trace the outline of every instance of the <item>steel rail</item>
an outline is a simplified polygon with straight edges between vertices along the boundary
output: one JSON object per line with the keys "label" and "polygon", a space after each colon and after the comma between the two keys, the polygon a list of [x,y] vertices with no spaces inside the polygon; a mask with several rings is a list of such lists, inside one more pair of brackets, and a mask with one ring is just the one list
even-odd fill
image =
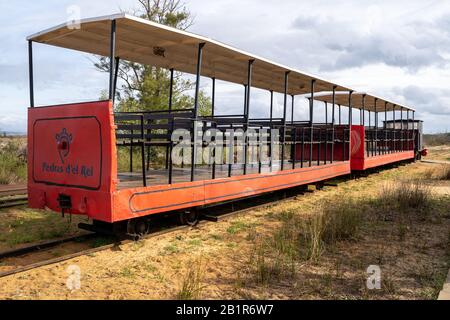
{"label": "steel rail", "polygon": [[[299,196],[315,192],[310,190],[301,188],[306,186],[300,186],[295,188],[273,192],[274,199],[260,196],[256,196],[250,199],[259,199],[266,202],[258,205],[252,205],[248,198],[242,200],[230,202],[205,208],[206,209],[219,209],[231,204],[231,212],[220,214],[209,219],[207,217],[199,222],[197,226],[206,224],[212,221],[218,222],[252,211],[266,208],[288,201],[296,199]],[[55,264],[107,250],[134,242],[133,240],[123,240],[102,246],[47,260],[42,261],[0,273],[0,278],[18,274],[34,269]],[[7,252],[0,253],[0,259],[16,257],[31,253],[40,251],[54,247],[58,245],[79,240],[83,237],[87,238],[97,236],[96,233],[90,234],[51,241]],[[308,184],[311,185],[316,185],[316,191],[322,191],[324,186],[333,187],[337,187],[340,182],[344,182],[354,179],[353,175],[346,175],[329,180],[332,181],[340,181],[335,183],[324,181]],[[142,238],[142,240],[146,240],[179,231],[184,231],[191,230],[193,227],[185,225],[170,228],[152,233]],[[241,203],[248,207],[241,209],[236,209]],[[295,191],[293,195],[287,196],[287,193]]]}

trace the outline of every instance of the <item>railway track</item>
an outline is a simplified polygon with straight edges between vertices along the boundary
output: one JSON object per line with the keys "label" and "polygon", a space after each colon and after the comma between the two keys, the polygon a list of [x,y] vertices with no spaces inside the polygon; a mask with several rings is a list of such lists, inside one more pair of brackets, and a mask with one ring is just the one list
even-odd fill
{"label": "railway track", "polygon": [[[218,222],[251,211],[272,206],[285,201],[294,199],[301,195],[308,193],[312,193],[312,191],[298,189],[297,191],[288,190],[288,194],[285,189],[285,191],[273,193],[270,197],[257,197],[236,202],[226,203],[218,206],[203,208],[204,219],[200,221],[199,226],[213,221]],[[0,272],[0,278],[18,274],[34,269],[59,263],[79,257],[89,255],[133,242],[133,240],[123,240],[121,241],[114,241],[105,245],[42,261],[19,267],[4,272]],[[99,235],[93,233],[89,233],[84,235],[69,237],[41,243],[13,250],[0,253],[0,263],[8,259],[24,257],[40,252],[57,248],[58,246],[72,242],[78,242],[93,239]],[[162,226],[144,238],[144,240],[154,238],[177,231],[188,230],[193,227],[185,226],[166,227]],[[215,211],[214,215],[207,215],[211,210]]]}
{"label": "railway track", "polygon": [[26,205],[28,201],[27,193],[27,189],[26,185],[7,185],[5,186],[0,186],[0,209],[9,208]]}
{"label": "railway track", "polygon": [[[271,193],[263,196],[258,196],[241,200],[203,208],[201,212],[204,219],[200,221],[199,225],[203,225],[212,221],[217,222],[255,210],[266,208],[286,201],[295,199],[299,196],[315,192],[303,186]],[[97,247],[50,259],[37,262],[0,273],[0,278],[22,273],[34,269],[59,263],[79,257],[89,255],[133,242],[133,240],[123,240],[121,241],[112,241],[111,243]],[[60,245],[72,242],[83,241],[97,237],[99,236],[94,233],[89,233],[84,235],[49,241],[35,245],[6,252],[0,253],[0,263],[7,259],[20,257],[54,248]],[[184,230],[189,230],[193,227],[187,226],[174,226],[167,228],[167,224],[156,229],[150,234],[143,238],[145,240],[158,237],[162,235]],[[320,191],[325,187],[338,187],[340,183],[345,182],[356,178],[350,174],[349,176],[340,177],[331,181],[316,183],[316,190]],[[367,176],[360,176],[361,179]],[[210,211],[214,211],[213,215]]]}

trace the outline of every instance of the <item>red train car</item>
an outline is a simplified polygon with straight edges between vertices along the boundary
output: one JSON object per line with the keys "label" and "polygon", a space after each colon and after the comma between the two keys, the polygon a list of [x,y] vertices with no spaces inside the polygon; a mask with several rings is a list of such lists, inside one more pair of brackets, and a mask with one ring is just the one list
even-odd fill
{"label": "red train car", "polygon": [[[30,75],[30,102],[28,126],[29,146],[29,205],[33,208],[47,208],[65,214],[85,215],[93,220],[96,228],[125,228],[128,234],[134,236],[148,233],[149,219],[154,215],[171,212],[178,212],[186,223],[193,224],[199,219],[196,208],[318,182],[349,174],[361,151],[355,151],[356,141],[353,136],[364,131],[352,125],[352,109],[362,107],[352,104],[353,90],[269,61],[212,40],[124,14],[83,20],[77,25],[61,25],[29,37]],[[41,43],[110,57],[109,100],[75,104],[40,107],[34,105],[33,68],[33,42]],[[172,78],[167,111],[151,111],[113,112],[117,83],[117,74],[121,59],[168,69]],[[244,113],[239,115],[217,115],[214,109],[216,79],[245,85]],[[172,89],[175,70],[196,75],[195,103],[190,110],[172,110]],[[252,87],[267,90],[271,93],[270,118],[250,118]],[[328,107],[325,123],[314,123],[316,92],[331,92],[333,111],[332,121],[328,121]],[[199,98],[201,76],[211,78],[213,110],[211,116],[199,116]],[[310,95],[309,104],[310,119],[306,121],[295,121],[295,96]],[[336,123],[335,98],[343,96],[343,92],[347,92],[349,111],[348,124]],[[274,91],[284,95],[284,111],[282,119],[273,117]],[[122,148],[129,152],[129,168],[119,170],[119,152]],[[165,154],[164,164],[159,166],[151,162],[151,154]],[[179,129],[189,136],[185,140],[173,137]],[[289,98],[292,102],[291,121],[288,120]],[[177,162],[176,155],[181,155],[181,163]],[[182,143],[181,153],[175,153]]]}
{"label": "red train car", "polygon": [[[365,93],[353,93],[351,102],[353,107],[357,107],[360,111],[359,118],[359,124],[353,124],[351,128],[351,167],[352,171],[365,171],[365,170],[404,161],[414,161],[423,151],[421,143],[422,131],[417,125],[419,122],[414,120],[415,110],[402,105],[393,103]],[[347,93],[340,93],[334,96],[329,94],[323,94],[315,98],[327,104],[337,104],[339,108],[349,105],[349,99],[350,95]],[[384,116],[383,126],[380,126],[379,122],[380,114]],[[391,114],[392,120],[387,119]]]}

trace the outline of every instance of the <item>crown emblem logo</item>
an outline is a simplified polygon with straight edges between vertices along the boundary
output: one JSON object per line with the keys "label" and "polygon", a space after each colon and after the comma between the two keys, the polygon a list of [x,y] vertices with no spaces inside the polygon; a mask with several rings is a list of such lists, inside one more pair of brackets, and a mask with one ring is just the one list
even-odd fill
{"label": "crown emblem logo", "polygon": [[72,134],[68,133],[66,128],[64,128],[60,133],[56,135],[56,138],[58,150],[61,160],[64,165],[65,161],[65,160],[68,156],[70,152],[70,148],[73,138]]}

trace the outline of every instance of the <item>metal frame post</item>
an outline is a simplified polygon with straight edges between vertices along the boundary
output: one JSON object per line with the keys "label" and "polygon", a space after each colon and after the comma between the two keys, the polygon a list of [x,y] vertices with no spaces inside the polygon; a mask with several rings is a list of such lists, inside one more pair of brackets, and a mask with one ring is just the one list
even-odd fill
{"label": "metal frame post", "polygon": [[351,134],[353,122],[353,114],[352,99],[353,91],[349,91],[349,129],[349,148],[348,152],[349,161],[351,158]]}
{"label": "metal frame post", "polygon": [[[212,79],[212,100],[211,104],[212,108],[211,113],[212,120],[214,121],[215,113],[215,108],[216,88],[216,79],[214,76]],[[216,154],[217,142],[215,142],[215,144],[213,152],[213,156],[214,160],[212,166],[212,178],[213,180],[216,179],[216,164],[217,166],[216,159]],[[213,127],[217,130],[217,125],[216,123],[212,123]]]}
{"label": "metal frame post", "polygon": [[[416,146],[415,131],[415,125],[416,127],[415,118],[415,111],[412,112],[413,132],[412,136],[413,144],[413,148],[414,152],[416,150]],[[417,150],[418,148],[420,146],[417,146]],[[417,127],[418,129],[418,126]]]}
{"label": "metal frame post", "polygon": [[216,89],[216,79],[214,76],[212,79],[212,110],[211,117],[214,118],[215,116],[215,107]]}
{"label": "metal frame post", "polygon": [[191,182],[195,181],[195,172],[197,157],[197,136],[196,123],[198,119],[199,99],[200,86],[201,76],[201,71],[203,56],[203,49],[206,43],[200,43],[198,46],[197,67],[196,74],[196,86],[195,90],[194,111],[194,120],[192,128],[193,128],[192,133],[193,133],[192,138],[192,144],[193,142],[191,160],[192,161],[191,166]]}
{"label": "metal frame post", "polygon": [[378,100],[379,99],[375,98],[375,156],[379,155],[379,151],[378,136],[378,126],[379,120],[378,122],[379,115],[377,109],[377,104]]}
{"label": "metal frame post", "polygon": [[110,69],[109,90],[109,100],[113,100],[114,98],[114,81],[115,69],[115,65],[114,60],[115,62],[116,41],[116,20],[112,20],[111,23],[110,45]]}
{"label": "metal frame post", "polygon": [[[166,151],[166,166],[169,170],[169,184],[172,184],[173,180],[173,161],[172,156],[173,146],[172,137],[171,137],[170,138],[169,145]],[[170,69],[169,98],[169,111],[170,115],[172,113],[173,105],[173,95],[174,73],[174,69],[172,68]],[[170,117],[168,125],[170,124],[170,136],[172,136],[172,135],[174,128],[174,121],[173,117]]]}
{"label": "metal frame post", "polygon": [[315,88],[315,84],[316,80],[312,79],[314,80],[311,80],[311,90],[310,109],[310,153],[309,166],[312,167],[313,155],[313,150],[314,134],[314,130],[313,126],[314,120],[314,100]]}
{"label": "metal frame post", "polygon": [[365,107],[366,95],[364,94],[363,93],[362,100],[362,121],[361,125],[365,127],[365,110],[366,112]]}
{"label": "metal frame post", "polygon": [[331,160],[331,164],[333,164],[334,160],[334,153],[335,147],[334,149],[335,141],[335,111],[336,103],[335,105],[336,93],[336,86],[333,86],[332,101],[332,135]]}
{"label": "metal frame post", "polygon": [[325,139],[325,155],[324,164],[326,165],[328,161],[328,104],[329,103],[325,102]]}
{"label": "metal frame post", "polygon": [[296,129],[294,125],[295,104],[295,96],[293,95],[291,95],[292,103],[292,113],[291,126],[292,124],[291,133],[291,137],[293,144],[291,150],[291,155],[293,167],[293,169],[295,169],[296,163],[296,152],[297,134]]}
{"label": "metal frame post", "polygon": [[273,118],[274,98],[274,91],[272,90],[270,90],[271,101],[270,102],[270,128],[269,132],[270,142],[269,146],[270,160],[269,167],[270,165],[270,172],[274,171],[273,170],[273,149],[272,136],[273,122]]}
{"label": "metal frame post", "polygon": [[396,105],[394,105],[393,110],[393,147],[393,152],[397,152],[398,150],[397,151],[396,130],[396,112],[395,114]]}
{"label": "metal frame post", "polygon": [[371,125],[371,117],[372,119],[371,115],[372,113],[369,109],[368,113],[369,119],[369,131],[371,136],[370,139],[370,152],[368,154],[369,156],[373,156],[374,142],[374,136],[373,131]]}
{"label": "metal frame post", "polygon": [[407,109],[407,146],[406,150],[409,151],[410,149],[410,120],[409,109]]}
{"label": "metal frame post", "polygon": [[144,115],[141,115],[141,154],[142,168],[142,172],[143,186],[146,187],[147,187],[147,175],[146,166],[145,149],[146,145],[145,140],[145,119]]}
{"label": "metal frame post", "polygon": [[29,80],[30,100],[30,107],[33,108],[35,107],[34,96],[34,77],[33,58],[33,43],[30,39],[28,42],[28,46],[29,66]]}
{"label": "metal frame post", "polygon": [[114,82],[113,99],[113,106],[114,106],[116,98],[117,87],[118,77],[120,61],[120,57],[116,57],[115,60],[115,65]]}
{"label": "metal frame post", "polygon": [[403,122],[403,107],[401,107],[401,130],[400,128],[401,132],[401,151],[402,151],[406,150],[404,148],[404,131],[403,127],[404,129]]}
{"label": "metal frame post", "polygon": [[291,105],[292,110],[291,111],[292,113],[291,124],[294,125],[294,115],[295,109],[294,111],[295,107],[295,96],[293,95],[291,95],[292,103],[292,107]]}
{"label": "metal frame post", "polygon": [[389,153],[387,145],[388,139],[387,121],[387,107],[388,103],[386,101],[385,103],[385,122],[384,127],[385,133],[384,150],[384,154],[385,154]]}
{"label": "metal frame post", "polygon": [[290,71],[286,71],[288,72],[285,72],[284,100],[284,104],[283,123],[282,146],[281,163],[281,171],[283,171],[284,170],[285,154],[286,132],[287,118],[287,98],[288,94],[289,76]]}
{"label": "metal frame post", "polygon": [[244,114],[246,123],[244,132],[245,136],[244,155],[244,175],[247,175],[248,155],[249,140],[248,133],[250,117],[250,98],[252,81],[253,67],[254,60],[249,60],[248,65],[248,77],[247,79],[245,108]]}
{"label": "metal frame post", "polygon": [[342,108],[340,104],[338,105],[339,111],[339,126],[343,125],[342,124]]}

